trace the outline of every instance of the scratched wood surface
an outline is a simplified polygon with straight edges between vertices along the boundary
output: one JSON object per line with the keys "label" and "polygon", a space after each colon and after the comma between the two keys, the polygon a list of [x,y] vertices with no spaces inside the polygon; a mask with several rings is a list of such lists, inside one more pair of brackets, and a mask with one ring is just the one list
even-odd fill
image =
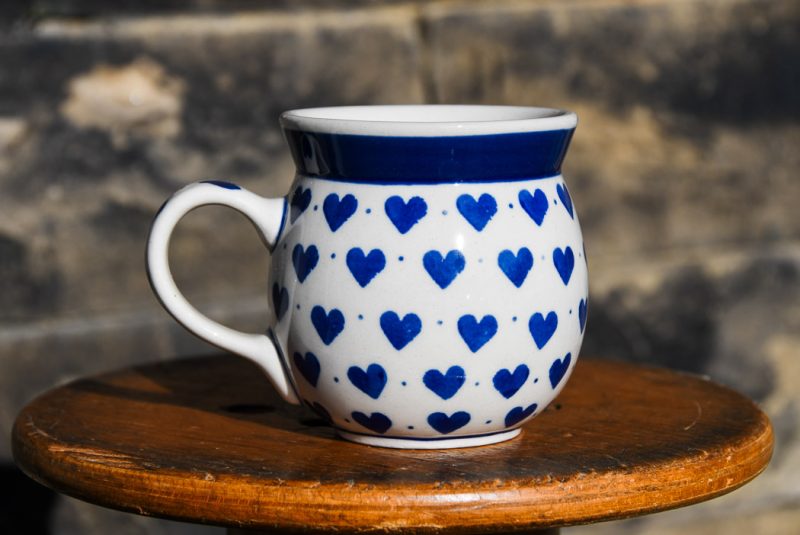
{"label": "scratched wood surface", "polygon": [[752,402],[735,392],[699,378],[663,370],[598,360],[581,360],[563,393],[546,411],[525,426],[522,437],[497,445],[447,451],[407,451],[383,449],[345,443],[312,413],[280,402],[254,364],[228,355],[154,364],[80,380],[42,395],[19,414],[13,433],[13,453],[19,465],[32,477],[53,489],[94,503],[136,513],[214,524],[290,532],[302,531],[465,532],[512,531],[591,522],[655,512],[712,498],[741,486],[765,469],[772,453],[773,437],[769,420]]}

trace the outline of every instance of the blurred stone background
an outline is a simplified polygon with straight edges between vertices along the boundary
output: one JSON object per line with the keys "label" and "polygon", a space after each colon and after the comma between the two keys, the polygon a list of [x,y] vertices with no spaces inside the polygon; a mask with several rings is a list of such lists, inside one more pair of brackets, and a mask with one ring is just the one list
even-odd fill
{"label": "blurred stone background", "polygon": [[[737,492],[702,505],[625,522],[569,529],[566,533],[710,534],[728,531],[748,533],[800,533],[800,389],[800,53],[800,4],[795,0],[551,0],[480,1],[276,0],[123,0],[7,0],[0,5],[0,493],[0,531],[7,533],[221,534],[218,528],[203,528],[114,512],[55,495],[27,479],[12,464],[8,436],[16,412],[37,393],[76,377],[143,361],[211,351],[176,325],[153,299],[143,269],[144,244],[151,219],[164,198],[182,185],[201,178],[232,179],[262,195],[285,194],[294,171],[276,121],[281,110],[306,106],[381,103],[500,103],[562,107],[576,111],[581,119],[564,170],[581,217],[591,266],[591,310],[584,353],[657,364],[704,374],[751,396],[771,415],[777,435],[775,455],[767,473]],[[260,330],[267,324],[266,252],[244,218],[223,208],[208,208],[188,215],[172,240],[173,270],[181,288],[205,312],[239,329]]]}

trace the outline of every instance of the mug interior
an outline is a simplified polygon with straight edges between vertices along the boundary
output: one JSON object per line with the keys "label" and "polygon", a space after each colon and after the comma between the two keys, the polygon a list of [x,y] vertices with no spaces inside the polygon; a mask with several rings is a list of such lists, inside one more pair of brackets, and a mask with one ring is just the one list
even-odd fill
{"label": "mug interior", "polygon": [[452,136],[481,135],[520,132],[532,132],[574,129],[578,119],[574,113],[558,109],[535,107],[483,105],[385,105],[381,106],[349,106],[310,108],[287,111],[281,115],[280,121],[283,128],[311,132],[360,135],[401,136]]}

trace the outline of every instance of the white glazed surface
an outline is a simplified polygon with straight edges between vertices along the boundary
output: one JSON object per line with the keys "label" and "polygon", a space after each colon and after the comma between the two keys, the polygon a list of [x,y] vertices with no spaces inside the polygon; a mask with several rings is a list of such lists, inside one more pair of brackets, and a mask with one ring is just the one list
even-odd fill
{"label": "white glazed surface", "polygon": [[[587,265],[576,211],[571,216],[558,194],[557,185],[565,187],[561,176],[525,181],[405,186],[353,183],[298,177],[288,197],[311,190],[306,210],[288,211],[273,256],[269,288],[285,289],[289,304],[272,330],[301,400],[325,409],[338,429],[366,438],[362,442],[399,447],[452,447],[495,442],[489,435],[509,430],[505,420],[510,411],[537,407],[529,417],[511,424],[514,429],[545,408],[565,385],[577,359],[583,335],[578,309],[588,296]],[[386,311],[417,314],[423,325],[418,335],[398,351],[383,332],[379,318]],[[465,267],[443,290],[423,266],[423,256],[432,249],[444,255],[455,249],[464,255]],[[424,199],[428,213],[403,235],[386,215],[385,202],[394,195],[406,202],[415,195]],[[349,250],[357,246],[366,254],[375,248],[383,252],[386,266],[362,288],[345,262]],[[472,313],[479,321],[486,315],[493,315],[498,325],[495,335],[473,353],[456,327],[460,317]],[[480,232],[457,209],[457,199],[466,193],[476,200],[488,193],[496,200],[497,211]],[[521,247],[527,247],[533,254],[533,265],[519,288],[500,269],[497,256],[506,248],[516,255]],[[466,378],[452,397],[444,399],[425,384],[423,378],[430,369],[445,374],[453,365],[463,368]],[[310,318],[314,306],[339,310],[344,317],[344,329],[326,345]],[[334,232],[325,218],[324,201],[330,194],[355,196],[358,208]],[[351,366],[366,371],[371,364],[382,366],[387,379],[384,387],[370,396],[347,376]],[[551,338],[539,350],[529,328],[530,317],[537,312],[545,316],[551,311],[557,314],[558,326]],[[503,368],[511,373],[524,364],[530,372],[523,384],[508,398],[500,393],[492,380]],[[549,203],[540,226],[520,205],[519,195],[524,189],[532,194],[539,188]],[[292,252],[298,243],[306,252],[312,244],[318,249],[318,262],[301,283],[292,261]],[[554,248],[573,250],[575,264],[566,285],[553,264]],[[391,427],[380,433],[369,429],[354,419],[354,412],[367,417],[379,412],[391,420]],[[298,368],[310,352],[319,363],[316,386]],[[569,353],[569,368],[554,387],[549,373],[556,361],[563,362]],[[429,421],[433,413],[442,413],[437,420],[447,431],[436,430]],[[450,421],[459,411],[469,415],[469,421],[455,429],[446,429],[466,420],[463,414]]]}
{"label": "white glazed surface", "polygon": [[388,105],[384,106],[350,106],[311,108],[287,111],[280,116],[282,126],[305,131],[341,134],[385,136],[418,136],[422,137],[479,135],[571,129],[577,125],[577,116],[572,112],[557,109],[515,106],[435,105]]}

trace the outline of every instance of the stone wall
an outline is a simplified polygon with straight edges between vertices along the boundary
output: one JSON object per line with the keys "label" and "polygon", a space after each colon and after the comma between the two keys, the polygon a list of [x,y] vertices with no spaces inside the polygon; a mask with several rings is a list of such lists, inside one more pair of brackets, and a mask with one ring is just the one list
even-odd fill
{"label": "stone wall", "polygon": [[[706,504],[627,522],[577,528],[573,532],[715,533],[729,526],[749,526],[751,532],[781,532],[800,523],[800,443],[797,438],[800,373],[800,179],[800,4],[790,0],[520,0],[504,2],[305,1],[260,3],[246,0],[126,1],[44,0],[0,5],[0,437],[1,486],[11,499],[0,506],[0,522],[26,522],[57,534],[115,531],[121,533],[189,533],[187,526],[112,512],[44,492],[13,469],[7,438],[15,413],[37,393],[73,378],[142,361],[210,351],[173,323],[151,295],[142,265],[148,224],[164,198],[182,185],[200,178],[232,179],[262,195],[284,194],[293,171],[276,119],[281,110],[306,106],[366,103],[506,103],[563,107],[577,111],[581,121],[563,169],[582,220],[591,268],[591,310],[584,353],[647,362],[708,375],[753,397],[772,417],[777,435],[775,458],[766,473],[742,490]],[[236,328],[258,330],[268,323],[265,272],[269,259],[246,220],[219,207],[189,214],[174,236],[171,254],[177,283],[202,310]],[[25,503],[47,504],[47,510],[26,511]]]}

